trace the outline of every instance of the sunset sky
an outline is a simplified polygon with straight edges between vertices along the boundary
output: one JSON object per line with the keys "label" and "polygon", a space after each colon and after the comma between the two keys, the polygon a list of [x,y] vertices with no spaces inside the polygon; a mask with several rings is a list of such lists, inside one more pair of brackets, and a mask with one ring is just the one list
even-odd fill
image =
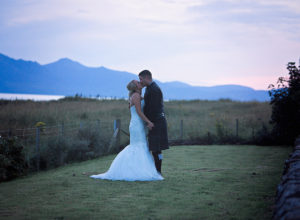
{"label": "sunset sky", "polygon": [[93,67],[104,66],[111,69],[131,72],[136,74],[144,69],[149,69],[153,74],[155,78],[163,82],[170,81],[181,81],[193,85],[206,86],[230,84],[238,84],[248,86],[257,89],[266,89],[270,83],[275,83],[279,76],[287,75],[286,64],[291,61],[298,62],[300,55],[300,1],[295,0],[180,0],[32,0],[0,0],[0,53],[18,59],[33,60],[43,64],[49,63],[65,57],[78,61],[84,65]]}

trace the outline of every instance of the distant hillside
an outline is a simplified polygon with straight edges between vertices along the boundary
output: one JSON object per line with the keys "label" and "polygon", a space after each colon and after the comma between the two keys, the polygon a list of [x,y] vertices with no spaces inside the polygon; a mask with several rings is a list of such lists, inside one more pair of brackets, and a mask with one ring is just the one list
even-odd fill
{"label": "distant hillside", "polygon": [[[36,62],[13,59],[0,53],[0,93],[15,93],[36,94],[59,95],[70,95],[81,94],[85,96],[94,96],[99,95],[102,97],[116,97],[120,98],[127,97],[128,92],[126,88],[127,83],[133,79],[138,79],[137,75],[128,72],[112,70],[104,67],[87,67],[75,61],[65,58],[59,60],[53,63],[42,65]],[[164,83],[154,80],[159,84],[163,91],[165,99],[196,99],[217,100],[223,98],[228,98],[233,100],[246,101],[250,101],[254,100],[261,101],[268,101],[269,99],[267,91],[261,90],[255,90],[248,87],[237,85],[227,85],[207,87],[193,86],[180,82],[168,82]]]}

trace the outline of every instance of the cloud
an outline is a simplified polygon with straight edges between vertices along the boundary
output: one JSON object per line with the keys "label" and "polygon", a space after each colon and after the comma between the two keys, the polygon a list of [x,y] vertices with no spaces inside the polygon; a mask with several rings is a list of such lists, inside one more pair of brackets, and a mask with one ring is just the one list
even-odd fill
{"label": "cloud", "polygon": [[192,0],[153,0],[149,1],[131,0],[28,0],[24,1],[12,0],[1,0],[0,5],[0,52],[15,57],[38,61],[46,64],[62,57],[68,57],[90,66],[104,66],[115,69],[137,72],[147,67],[155,72],[158,79],[165,81],[180,80],[194,84],[203,85],[225,84],[226,80],[254,85],[258,85],[257,80],[254,84],[255,76],[260,81],[268,79],[282,66],[295,57],[299,56],[300,46],[300,29],[299,25],[300,7],[294,0]]}
{"label": "cloud", "polygon": [[198,16],[197,18],[200,23],[204,20],[205,21],[209,21],[217,23],[221,23],[225,25],[232,24],[241,24],[275,28],[279,28],[283,25],[287,25],[292,26],[296,25],[299,26],[300,14],[300,8],[298,11],[290,8],[288,4],[284,5],[282,4],[278,4],[278,1],[238,1],[230,1],[222,0],[220,1],[212,1],[204,5],[195,6],[189,7],[188,11]]}

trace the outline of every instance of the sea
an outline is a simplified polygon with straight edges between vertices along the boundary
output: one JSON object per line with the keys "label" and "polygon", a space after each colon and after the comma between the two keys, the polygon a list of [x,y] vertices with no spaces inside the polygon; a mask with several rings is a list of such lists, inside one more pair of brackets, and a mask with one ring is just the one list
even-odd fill
{"label": "sea", "polygon": [[11,100],[27,100],[40,101],[44,101],[57,100],[65,97],[66,96],[53,95],[49,95],[31,94],[24,94],[6,93],[0,93],[0,99]]}
{"label": "sea", "polygon": [[[67,96],[59,95],[51,95],[33,94],[26,94],[8,93],[0,93],[0,101],[1,99],[8,100],[25,100],[42,101],[46,101],[57,100],[65,97]],[[109,97],[95,97],[89,96],[87,97],[83,96],[83,98],[91,98],[101,100],[111,100],[120,99],[127,100],[127,98],[123,98]]]}

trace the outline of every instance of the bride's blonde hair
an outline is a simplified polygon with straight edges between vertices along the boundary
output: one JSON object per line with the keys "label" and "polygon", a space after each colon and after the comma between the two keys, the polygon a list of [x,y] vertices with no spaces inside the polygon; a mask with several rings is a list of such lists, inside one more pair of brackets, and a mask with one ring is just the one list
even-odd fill
{"label": "bride's blonde hair", "polygon": [[133,82],[136,80],[133,80],[129,82],[127,86],[127,88],[129,91],[129,99],[133,93],[137,91],[137,87],[135,83]]}

